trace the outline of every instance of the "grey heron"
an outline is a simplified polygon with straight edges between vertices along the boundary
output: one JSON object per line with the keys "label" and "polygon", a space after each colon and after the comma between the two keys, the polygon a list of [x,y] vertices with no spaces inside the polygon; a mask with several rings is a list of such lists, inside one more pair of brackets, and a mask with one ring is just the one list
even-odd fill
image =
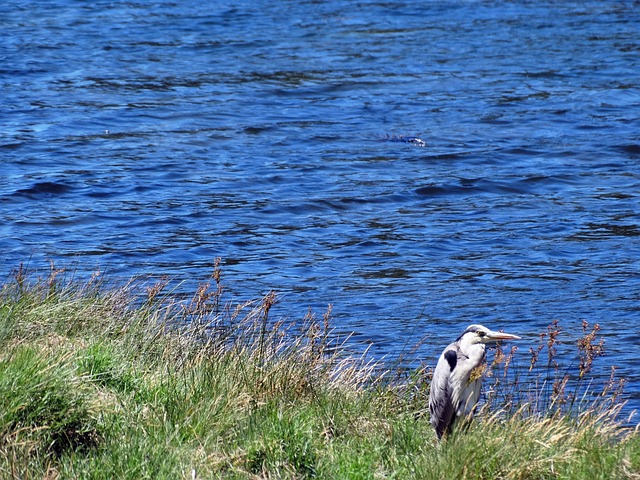
{"label": "grey heron", "polygon": [[485,349],[485,344],[505,340],[516,340],[521,338],[515,335],[493,331],[481,325],[470,325],[455,341],[446,347],[439,359],[433,375],[429,397],[429,406],[431,422],[439,439],[446,433],[450,432],[456,419],[469,416],[474,410],[480,396],[482,377],[482,368],[485,363],[486,354]]}

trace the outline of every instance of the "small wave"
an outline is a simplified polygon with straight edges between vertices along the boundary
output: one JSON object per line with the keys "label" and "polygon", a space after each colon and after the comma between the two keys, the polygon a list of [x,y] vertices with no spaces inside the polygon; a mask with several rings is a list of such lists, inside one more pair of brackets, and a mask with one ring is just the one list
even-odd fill
{"label": "small wave", "polygon": [[569,240],[574,240],[578,241],[585,240],[590,240],[603,239],[613,237],[636,237],[640,236],[640,227],[636,225],[596,224],[597,223],[589,223],[582,229],[569,237]]}
{"label": "small wave", "polygon": [[530,155],[534,156],[543,155],[544,152],[537,150],[520,147],[504,150],[504,153],[508,154],[517,155]]}
{"label": "small wave", "polygon": [[633,156],[637,156],[640,155],[640,144],[629,144],[625,145],[619,145],[615,147],[618,150],[624,153],[629,154]]}
{"label": "small wave", "polygon": [[14,196],[24,196],[31,197],[57,195],[61,195],[70,191],[72,187],[64,183],[52,182],[39,182],[28,188],[20,189],[14,192]]}
{"label": "small wave", "polygon": [[458,184],[436,184],[424,186],[414,190],[418,195],[423,196],[460,195],[461,194],[481,194],[485,193],[494,194],[503,194],[507,193],[518,194],[531,194],[530,188],[523,188],[523,185],[518,182],[513,182],[509,183],[492,181],[484,179],[460,179]]}

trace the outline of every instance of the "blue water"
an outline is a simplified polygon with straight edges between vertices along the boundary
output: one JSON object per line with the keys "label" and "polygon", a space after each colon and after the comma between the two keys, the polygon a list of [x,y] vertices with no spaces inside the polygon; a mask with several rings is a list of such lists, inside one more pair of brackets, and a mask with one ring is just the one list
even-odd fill
{"label": "blue water", "polygon": [[292,319],[301,318],[309,307],[320,313],[332,303],[334,328],[353,333],[353,341],[390,358],[426,337],[419,355],[431,364],[444,346],[471,322],[523,335],[519,350],[525,364],[540,331],[557,318],[573,342],[583,319],[601,325],[608,354],[601,360],[603,376],[613,364],[626,379],[630,409],[640,408],[640,58],[640,6],[634,1],[427,1],[423,2],[250,0],[231,2],[52,1],[27,3],[10,0],[0,5],[0,128],[0,273],[4,279],[23,261],[33,269],[46,269],[49,259],[84,276],[101,269],[114,281],[149,275],[170,275],[178,291],[191,291],[211,273],[214,258],[221,257],[228,300],[247,300],[276,289],[283,297],[272,313]]}

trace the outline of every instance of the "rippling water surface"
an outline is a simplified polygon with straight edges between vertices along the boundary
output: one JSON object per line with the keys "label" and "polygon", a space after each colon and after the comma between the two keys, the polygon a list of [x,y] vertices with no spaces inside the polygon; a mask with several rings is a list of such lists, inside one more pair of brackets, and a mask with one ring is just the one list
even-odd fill
{"label": "rippling water surface", "polygon": [[523,335],[522,356],[555,318],[572,335],[579,335],[581,319],[600,324],[607,341],[606,365],[616,364],[627,379],[631,407],[640,409],[640,35],[640,3],[631,1],[313,1],[271,0],[223,2],[50,1],[25,3],[9,0],[0,6],[3,34],[0,43],[0,272],[5,279],[22,261],[41,269],[49,259],[87,275],[99,268],[124,281],[134,275],[168,275],[187,292],[210,274],[215,256],[223,258],[223,277],[230,298],[251,299],[273,289],[284,295],[277,314],[299,319],[309,306],[320,312],[332,302],[335,327],[372,346],[374,354],[392,356],[428,335],[421,354],[428,363],[469,323],[482,323]]}

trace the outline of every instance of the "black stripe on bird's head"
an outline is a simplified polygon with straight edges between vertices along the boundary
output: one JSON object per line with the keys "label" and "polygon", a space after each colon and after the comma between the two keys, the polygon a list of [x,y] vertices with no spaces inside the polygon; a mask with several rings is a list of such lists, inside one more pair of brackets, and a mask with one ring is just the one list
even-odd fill
{"label": "black stripe on bird's head", "polygon": [[482,325],[475,324],[467,327],[465,331],[458,337],[457,342],[463,342],[472,344],[483,343],[488,343],[497,342],[501,340],[516,340],[521,338],[517,336],[503,332],[493,331]]}

